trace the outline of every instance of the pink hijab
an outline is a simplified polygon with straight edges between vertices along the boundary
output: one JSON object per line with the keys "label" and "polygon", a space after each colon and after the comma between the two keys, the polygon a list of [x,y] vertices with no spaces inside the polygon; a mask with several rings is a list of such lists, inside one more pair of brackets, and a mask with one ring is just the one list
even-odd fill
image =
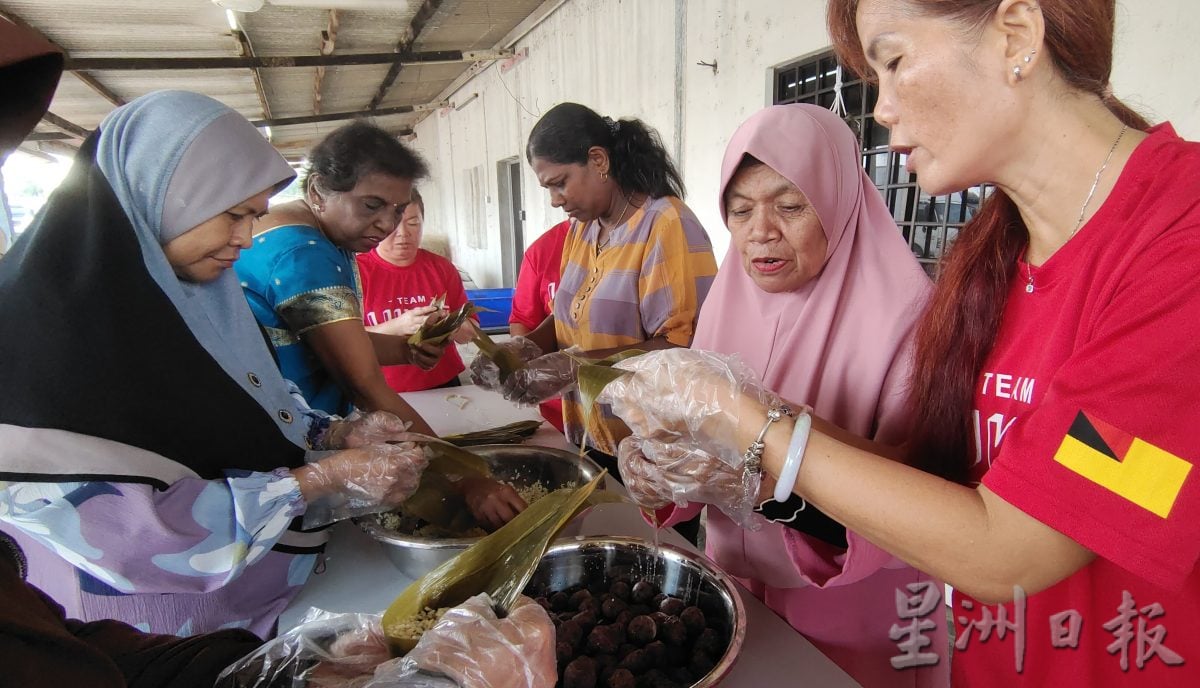
{"label": "pink hijab", "polygon": [[[792,401],[811,404],[820,416],[853,433],[888,444],[902,444],[908,431],[907,392],[912,332],[930,291],[930,282],[910,251],[877,190],[861,168],[859,144],[842,119],[821,107],[799,104],[769,107],[752,116],[733,134],[723,162],[720,194],[723,218],[725,191],[745,156],[751,155],[789,180],[805,194],[821,221],[829,245],[820,274],[795,292],[770,294],[759,289],[745,271],[737,247],[730,248],[701,311],[692,348],[739,354],[760,376],[766,386]],[[946,656],[936,666],[897,672],[889,659],[901,653],[888,632],[898,620],[894,599],[910,585],[927,584],[927,577],[901,563],[854,532],[847,531],[848,548],[841,551],[783,525],[769,522],[759,531],[743,530],[717,510],[709,510],[707,553],[866,688],[939,687],[948,685]],[[936,629],[928,634],[935,648],[948,648],[944,619],[933,613]],[[674,509],[666,524],[691,518],[700,506]]]}
{"label": "pink hijab", "polygon": [[819,106],[797,104],[769,107],[753,115],[733,134],[723,161],[719,201],[722,217],[727,220],[724,200],[727,188],[745,156],[754,156],[791,182],[805,194],[820,220],[829,243],[821,274],[793,293],[768,294],[759,289],[745,271],[735,245],[730,247],[701,311],[692,348],[739,354],[759,374],[767,387],[794,401],[812,404],[820,416],[855,434],[888,443],[903,442],[906,426],[904,380],[888,379],[907,375],[908,365],[896,358],[907,351],[906,345],[930,290],[930,282],[906,244],[879,193],[861,167],[859,143],[844,122],[835,114]]}

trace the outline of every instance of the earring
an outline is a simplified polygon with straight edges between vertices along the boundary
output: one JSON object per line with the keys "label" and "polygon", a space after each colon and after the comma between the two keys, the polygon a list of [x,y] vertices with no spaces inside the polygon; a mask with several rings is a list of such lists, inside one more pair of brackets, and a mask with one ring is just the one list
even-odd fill
{"label": "earring", "polygon": [[602,181],[607,182],[609,178],[609,173],[607,172],[601,172],[600,174]]}
{"label": "earring", "polygon": [[1035,50],[1031,50],[1030,54],[1024,57],[1023,59],[1026,64],[1028,64],[1032,61],[1033,55],[1035,55],[1037,51]]}
{"label": "earring", "polygon": [[1013,74],[1016,80],[1019,81],[1022,79],[1022,71],[1020,66],[1013,66]]}

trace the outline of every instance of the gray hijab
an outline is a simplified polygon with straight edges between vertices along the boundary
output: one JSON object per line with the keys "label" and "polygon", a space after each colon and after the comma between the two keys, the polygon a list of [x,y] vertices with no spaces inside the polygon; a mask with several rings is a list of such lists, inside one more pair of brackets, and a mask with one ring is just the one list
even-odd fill
{"label": "gray hijab", "polygon": [[268,188],[275,193],[289,184],[296,173],[247,119],[210,97],[183,91],[160,91],[143,96],[112,112],[101,124],[95,162],[111,186],[135,230],[147,270],[184,319],[193,335],[226,372],[274,418],[282,433],[298,446],[305,446],[304,423],[286,423],[280,419],[276,410],[296,407],[246,301],[233,269],[208,283],[181,282],[168,262],[161,245]]}

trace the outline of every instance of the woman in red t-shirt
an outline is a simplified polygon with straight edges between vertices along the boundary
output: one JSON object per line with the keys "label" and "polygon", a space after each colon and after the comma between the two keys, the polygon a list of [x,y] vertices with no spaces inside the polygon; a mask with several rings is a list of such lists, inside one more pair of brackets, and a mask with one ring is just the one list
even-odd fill
{"label": "woman in red t-shirt", "polygon": [[[910,467],[879,456],[880,449],[840,431],[756,385],[754,374],[736,360],[693,350],[654,351],[618,365],[636,373],[614,382],[602,396],[636,435],[620,445],[620,466],[631,492],[643,502],[703,500],[729,509],[753,498],[764,475],[792,492],[911,565],[953,585],[956,637],[952,673],[955,686],[1193,686],[1200,654],[1200,471],[1191,470],[1200,456],[1200,396],[1194,389],[1200,363],[1200,145],[1180,139],[1167,123],[1152,128],[1109,90],[1116,0],[830,0],[830,30],[844,65],[877,81],[876,121],[890,129],[890,144],[931,197],[990,182],[995,188],[944,259],[933,300],[919,328],[912,386],[915,420]],[[896,592],[896,624],[879,631],[897,643],[897,669],[948,660],[947,648],[929,647],[923,632],[942,611],[938,586],[909,586]]]}
{"label": "woman in red t-shirt", "polygon": [[[570,228],[570,220],[565,220],[551,228],[531,244],[525,252],[514,293],[510,318],[510,335],[526,336],[535,330],[545,319],[553,314],[553,300],[561,274],[562,255],[567,234]],[[539,412],[561,432],[565,432],[561,398],[556,397],[539,403]]]}
{"label": "woman in red t-shirt", "polygon": [[[397,228],[372,250],[358,255],[357,259],[362,282],[364,324],[368,331],[404,336],[414,334],[428,318],[439,311],[432,304],[440,295],[445,295],[445,309],[452,312],[468,301],[462,281],[452,262],[419,247],[423,232],[424,202],[415,189]],[[458,376],[465,368],[456,347],[448,347],[436,366],[427,371],[415,366],[383,366],[384,377],[391,388],[399,393],[459,385]],[[474,334],[471,324],[465,323],[452,338],[458,344],[470,342]]]}

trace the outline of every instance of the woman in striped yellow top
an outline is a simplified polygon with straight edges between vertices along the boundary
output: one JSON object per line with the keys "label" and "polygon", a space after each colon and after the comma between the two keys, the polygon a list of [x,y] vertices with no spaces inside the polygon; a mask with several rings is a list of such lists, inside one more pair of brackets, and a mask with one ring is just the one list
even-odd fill
{"label": "woman in striped yellow top", "polygon": [[[568,439],[577,444],[585,442],[583,416],[574,384],[577,365],[563,351],[571,348],[597,359],[628,349],[654,349],[689,346],[697,316],[717,270],[708,234],[682,199],[685,185],[655,131],[637,119],[611,120],[580,104],[562,103],[553,108],[533,127],[527,147],[527,158],[555,208],[562,208],[572,220],[563,251],[561,280],[554,301],[554,312],[524,340],[517,338],[509,345],[530,361],[527,368],[500,384],[493,367],[480,358],[472,367],[477,383],[501,390],[507,399],[532,404],[563,393],[564,421]],[[593,450],[611,456],[629,430],[604,406],[595,415],[586,439]]]}

